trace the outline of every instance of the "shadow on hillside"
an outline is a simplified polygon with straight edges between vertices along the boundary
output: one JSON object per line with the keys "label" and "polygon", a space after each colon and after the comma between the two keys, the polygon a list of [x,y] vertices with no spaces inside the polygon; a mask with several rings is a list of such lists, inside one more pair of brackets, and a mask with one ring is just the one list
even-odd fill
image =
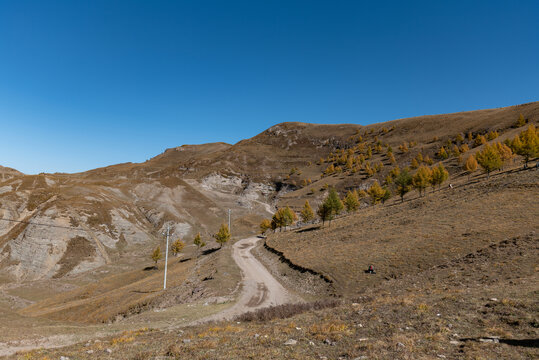
{"label": "shadow on hillside", "polygon": [[300,229],[296,231],[296,233],[300,233],[312,231],[319,230],[321,228],[320,224],[319,226],[315,226],[303,229]]}
{"label": "shadow on hillside", "polygon": [[204,255],[208,255],[215,252],[219,250],[221,248],[209,248],[211,249],[207,249],[201,252],[203,253],[200,254]]}
{"label": "shadow on hillside", "polygon": [[515,346],[535,348],[539,348],[539,339],[506,339],[500,338],[487,337],[483,338],[465,338],[459,339],[464,342],[470,341],[477,342],[484,342],[501,343],[506,344],[511,346]]}
{"label": "shadow on hillside", "polygon": [[156,266],[147,266],[149,267],[145,267],[143,270],[143,271],[147,271],[158,270],[158,267]]}

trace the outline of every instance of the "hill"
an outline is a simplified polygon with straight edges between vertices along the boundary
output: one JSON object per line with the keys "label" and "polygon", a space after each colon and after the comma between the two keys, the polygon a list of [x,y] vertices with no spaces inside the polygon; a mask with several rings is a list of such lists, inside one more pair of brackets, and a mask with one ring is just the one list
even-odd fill
{"label": "hill", "polygon": [[[151,320],[146,311],[172,308],[184,318],[194,300],[219,299],[199,313],[216,312],[232,299],[242,277],[227,251],[220,251],[212,237],[232,209],[232,232],[236,240],[257,231],[262,219],[269,218],[278,207],[287,206],[298,212],[307,199],[315,210],[333,186],[342,198],[348,191],[366,190],[376,181],[395,193],[394,175],[406,167],[414,173],[414,161],[429,167],[441,163],[448,171],[452,188],[429,189],[424,197],[412,190],[402,202],[394,196],[383,205],[372,206],[368,197],[361,198],[359,212],[337,218],[330,224],[300,224],[295,230],[270,234],[264,247],[255,252],[281,282],[305,298],[374,296],[377,291],[391,293],[393,284],[420,284],[417,291],[431,291],[424,279],[440,269],[510,239],[527,239],[525,243],[536,242],[538,209],[535,203],[538,193],[537,172],[532,169],[523,170],[520,155],[507,162],[503,171],[495,172],[489,177],[477,171],[470,175],[462,167],[465,159],[488,145],[514,138],[531,124],[538,124],[539,101],[505,108],[411,118],[364,126],[351,124],[323,125],[284,122],[234,145],[222,143],[182,146],[170,149],[146,162],[120,164],[75,174],[25,175],[10,169],[0,183],[0,301],[8,325],[23,324],[18,333],[23,334],[33,320],[44,323],[33,331],[59,331],[72,322],[96,324],[81,330],[79,342],[94,333],[110,334],[98,324],[113,322],[115,331],[126,328],[130,317],[136,318],[130,326]],[[173,240],[180,238],[187,244],[181,255],[186,261],[169,263],[175,277],[168,293],[160,292],[161,276],[153,272],[149,253],[158,246],[164,247],[163,232],[170,226]],[[523,290],[534,279],[527,269],[524,281],[513,291],[528,299],[531,293]],[[191,242],[198,231],[207,245],[204,251],[197,250]],[[379,273],[369,277],[363,271],[372,263]],[[516,250],[500,263],[518,261]],[[449,274],[445,272],[437,286],[444,288]],[[519,336],[534,329],[518,325]],[[502,280],[511,288],[509,273],[503,272]],[[480,302],[485,293],[476,288],[474,295]],[[328,310],[328,316],[338,316],[340,310]],[[375,299],[366,304],[376,308]]]}

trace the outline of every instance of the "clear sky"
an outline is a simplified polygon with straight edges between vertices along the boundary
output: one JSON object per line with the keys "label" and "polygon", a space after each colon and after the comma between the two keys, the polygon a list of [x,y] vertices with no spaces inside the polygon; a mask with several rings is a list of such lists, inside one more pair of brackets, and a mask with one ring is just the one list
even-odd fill
{"label": "clear sky", "polygon": [[539,100],[539,1],[453,1],[372,1],[304,0],[140,1],[132,0],[52,1],[0,0],[0,165],[12,167],[29,174],[43,172],[75,172],[126,161],[141,162],[173,146],[220,141],[231,143],[253,136],[278,122],[349,123],[366,124],[407,117],[505,106]]}

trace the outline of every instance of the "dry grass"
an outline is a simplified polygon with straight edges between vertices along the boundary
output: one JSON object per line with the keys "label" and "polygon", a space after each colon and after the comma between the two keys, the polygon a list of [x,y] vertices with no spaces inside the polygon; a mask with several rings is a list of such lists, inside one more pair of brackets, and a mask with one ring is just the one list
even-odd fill
{"label": "dry grass", "polygon": [[268,307],[253,312],[249,312],[241,315],[236,318],[237,321],[266,321],[276,319],[285,319],[304,312],[334,307],[339,305],[341,301],[334,299],[327,299],[309,303],[294,303]]}
{"label": "dry grass", "polygon": [[[356,214],[338,219],[323,228],[316,227],[272,234],[267,238],[267,244],[280,252],[294,264],[311,269],[333,280],[337,293],[354,296],[385,279],[398,278],[444,264],[456,256],[463,256],[487,245],[516,236],[524,236],[532,232],[539,232],[539,225],[536,220],[539,216],[536,200],[539,196],[539,186],[535,171],[501,174],[491,179],[429,194],[425,197],[412,199],[402,204],[371,207],[360,211]],[[364,272],[373,263],[378,274],[370,275]]]}

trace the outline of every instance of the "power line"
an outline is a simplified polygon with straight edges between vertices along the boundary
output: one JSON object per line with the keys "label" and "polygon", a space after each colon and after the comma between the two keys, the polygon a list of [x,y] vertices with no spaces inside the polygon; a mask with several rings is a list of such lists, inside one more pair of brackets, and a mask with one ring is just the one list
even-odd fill
{"label": "power line", "polygon": [[0,221],[4,221],[17,223],[21,223],[31,225],[59,228],[71,230],[82,231],[87,231],[86,229],[80,228],[69,227],[65,226],[49,224],[39,223],[21,220],[9,219],[4,218],[0,218]]}

